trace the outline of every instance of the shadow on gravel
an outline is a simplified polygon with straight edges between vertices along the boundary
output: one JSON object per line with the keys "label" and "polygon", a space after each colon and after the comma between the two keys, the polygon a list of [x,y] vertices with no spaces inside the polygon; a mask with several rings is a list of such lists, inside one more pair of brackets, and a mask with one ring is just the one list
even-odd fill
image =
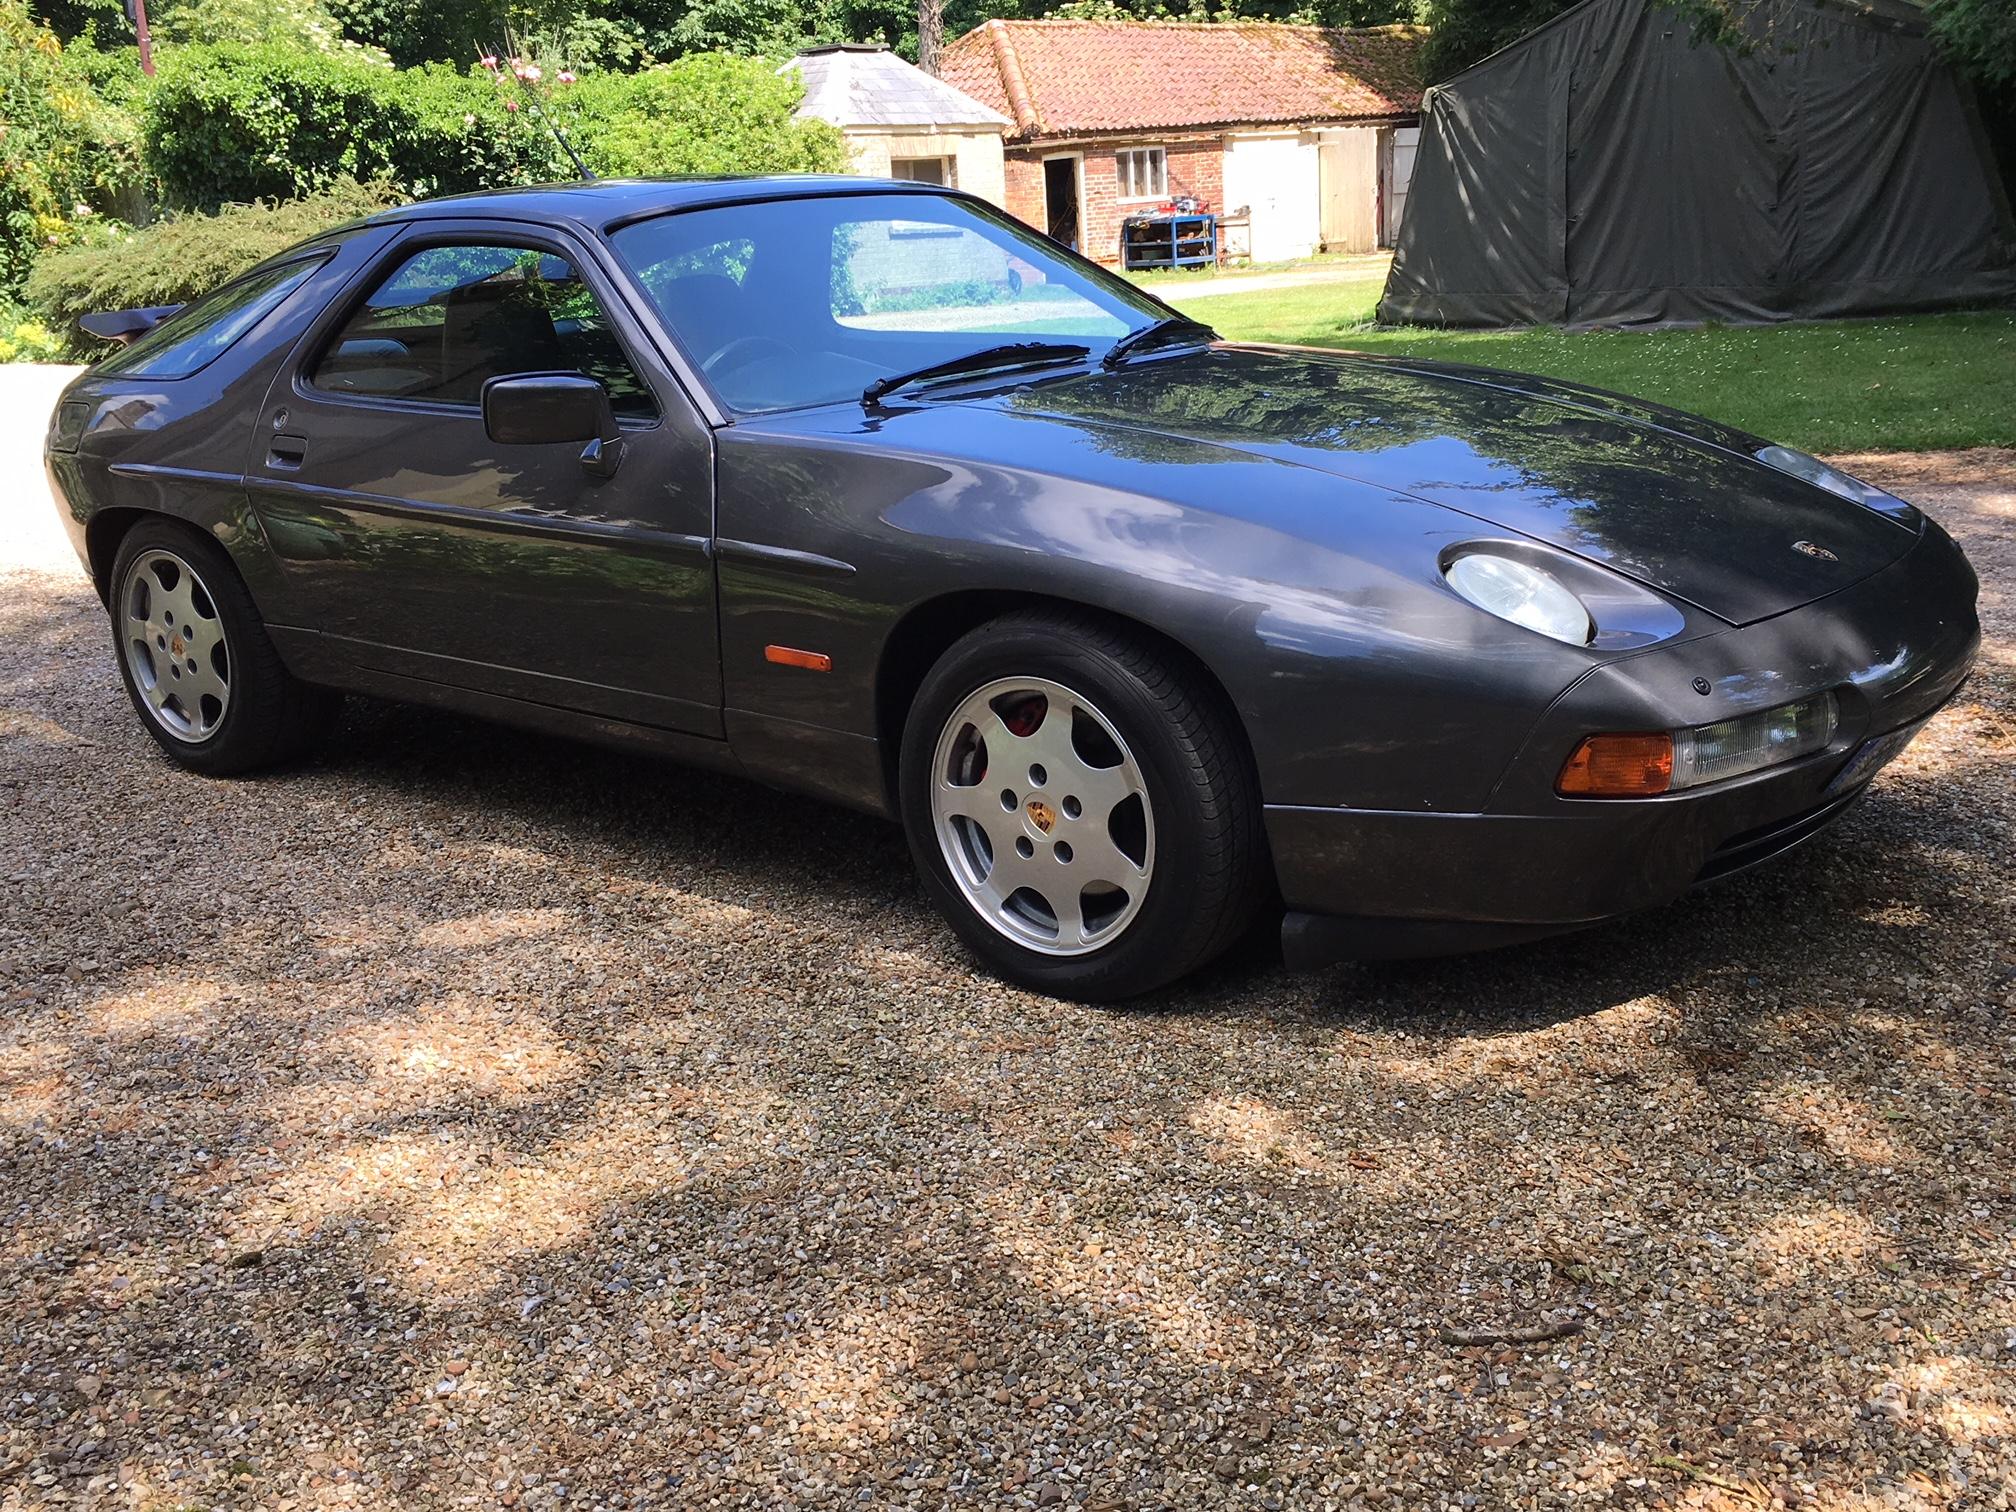
{"label": "shadow on gravel", "polygon": [[[1005,989],[974,971],[923,903],[895,827],[737,781],[432,713],[358,703],[322,760],[258,782],[208,783],[174,772],[136,729],[103,652],[97,606],[69,588],[0,609],[0,806],[0,1274],[0,1505],[515,1507],[885,1506],[1072,1509],[1539,1504],[1704,1505],[1674,1459],[1747,1489],[1731,1505],[1935,1507],[2012,1478],[2005,1279],[2013,1273],[2016,999],[2006,662],[1831,835],[1775,866],[1618,925],[1486,957],[1285,975],[1258,937],[1206,975],[1141,1007],[1090,1010]],[[1532,1344],[1464,1345],[1443,1333],[1563,1316],[1582,1331]]]}

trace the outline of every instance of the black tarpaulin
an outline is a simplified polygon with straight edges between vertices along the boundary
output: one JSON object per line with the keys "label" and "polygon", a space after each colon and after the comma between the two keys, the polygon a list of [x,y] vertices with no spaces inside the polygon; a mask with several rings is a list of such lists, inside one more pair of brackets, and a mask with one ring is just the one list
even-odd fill
{"label": "black tarpaulin", "polygon": [[1546,323],[1643,325],[1710,320],[1751,322],[1930,309],[2016,297],[2016,225],[1969,95],[1932,48],[1916,9],[1902,0],[1767,0],[1745,14],[1755,45],[1746,50],[1693,42],[1687,21],[1652,0],[1590,0],[1428,93],[1414,178],[1379,316],[1388,323],[1475,326]]}

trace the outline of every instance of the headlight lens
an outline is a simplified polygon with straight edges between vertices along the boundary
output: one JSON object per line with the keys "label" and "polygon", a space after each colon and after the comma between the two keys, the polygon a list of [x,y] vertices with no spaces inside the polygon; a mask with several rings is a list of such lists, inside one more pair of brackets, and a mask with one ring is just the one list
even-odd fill
{"label": "headlight lens", "polygon": [[1449,585],[1470,603],[1505,620],[1572,645],[1587,645],[1595,630],[1587,609],[1572,591],[1546,571],[1514,559],[1483,552],[1473,552],[1453,560],[1444,571]]}
{"label": "headlight lens", "polygon": [[1753,714],[1671,732],[1599,734],[1585,737],[1572,752],[1557,780],[1557,792],[1571,797],[1649,797],[1730,779],[1817,753],[1829,745],[1839,722],[1838,703],[1830,692]]}
{"label": "headlight lens", "polygon": [[1882,489],[1853,477],[1801,451],[1780,445],[1768,445],[1755,454],[1757,460],[1852,502],[1900,518],[1915,518],[1917,512],[1914,507]]}
{"label": "headlight lens", "polygon": [[1681,789],[1726,779],[1804,757],[1827,747],[1838,723],[1838,708],[1834,695],[1828,693],[1754,714],[1680,731],[1675,736],[1673,788]]}

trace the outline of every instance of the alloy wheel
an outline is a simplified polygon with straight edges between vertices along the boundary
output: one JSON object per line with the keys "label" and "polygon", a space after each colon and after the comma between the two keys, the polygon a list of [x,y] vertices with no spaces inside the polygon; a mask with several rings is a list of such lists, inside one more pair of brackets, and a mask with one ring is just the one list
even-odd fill
{"label": "alloy wheel", "polygon": [[995,680],[971,692],[947,719],[936,746],[931,773],[931,806],[936,835],[954,883],[977,914],[1005,937],[1033,951],[1054,956],[1079,956],[1104,947],[1120,936],[1142,908],[1154,870],[1154,817],[1142,770],[1112,721],[1087,699],[1057,682],[1034,677]]}
{"label": "alloy wheel", "polygon": [[229,644],[212,595],[188,562],[172,551],[157,548],[144,552],[131,563],[120,591],[121,631],[126,666],[150,716],[162,730],[183,743],[198,744],[214,735],[230,706],[232,665]]}

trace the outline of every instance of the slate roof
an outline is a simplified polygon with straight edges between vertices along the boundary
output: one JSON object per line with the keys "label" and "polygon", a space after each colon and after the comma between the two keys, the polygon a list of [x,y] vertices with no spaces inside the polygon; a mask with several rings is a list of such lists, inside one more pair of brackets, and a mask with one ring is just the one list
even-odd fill
{"label": "slate roof", "polygon": [[858,127],[1012,127],[1010,119],[948,84],[936,79],[880,47],[849,44],[810,49],[785,63],[783,69],[796,69],[803,77],[807,90],[797,114],[823,120],[843,129]]}
{"label": "slate roof", "polygon": [[1422,95],[1417,56],[1426,31],[1409,25],[1353,29],[1252,22],[1153,22],[992,19],[947,45],[940,68],[945,81],[1012,118],[1019,139],[1175,128],[1391,118],[1417,115]]}

